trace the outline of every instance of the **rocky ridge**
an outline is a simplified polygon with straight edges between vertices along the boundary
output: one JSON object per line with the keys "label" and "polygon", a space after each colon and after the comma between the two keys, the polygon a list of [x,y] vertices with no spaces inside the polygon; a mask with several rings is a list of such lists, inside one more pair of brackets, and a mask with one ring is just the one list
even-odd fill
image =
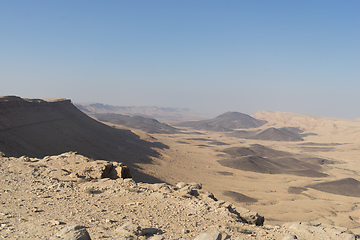
{"label": "rocky ridge", "polygon": [[117,114],[103,113],[105,114],[93,114],[93,115],[97,120],[114,124],[121,125],[131,128],[139,129],[145,132],[150,133],[154,133],[171,134],[179,132],[179,130],[167,124],[163,123],[160,122],[155,119],[139,116],[131,116],[127,115]]}
{"label": "rocky ridge", "polygon": [[216,199],[213,194],[203,189],[201,183],[179,183],[175,186],[164,183],[152,184],[137,182],[131,179],[127,167],[120,163],[115,163],[103,160],[94,160],[73,152],[69,152],[60,155],[37,158],[30,158],[25,156],[18,158],[1,155],[0,160],[0,237],[10,239],[149,239],[155,240],[160,239],[284,239],[355,239],[355,236],[343,228],[316,223],[288,223],[281,226],[274,226],[264,225],[264,218],[258,214],[231,203]]}

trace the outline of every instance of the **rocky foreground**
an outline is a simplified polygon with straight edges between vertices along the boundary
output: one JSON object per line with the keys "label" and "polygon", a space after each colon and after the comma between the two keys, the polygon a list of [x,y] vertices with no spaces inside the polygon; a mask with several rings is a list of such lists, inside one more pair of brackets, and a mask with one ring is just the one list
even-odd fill
{"label": "rocky foreground", "polygon": [[119,163],[90,159],[74,152],[70,152],[55,156],[47,156],[41,159],[24,157],[19,158],[0,156],[0,238],[13,239],[79,239],[83,240],[90,239],[194,239],[198,240],[249,239],[357,239],[355,235],[343,228],[311,222],[297,222],[287,223],[281,226],[273,226],[267,225],[263,217],[240,206],[236,206],[231,203],[219,200],[211,193],[203,189],[200,183],[178,183],[175,187],[164,183],[153,184],[137,183],[131,179],[131,175],[128,168]]}

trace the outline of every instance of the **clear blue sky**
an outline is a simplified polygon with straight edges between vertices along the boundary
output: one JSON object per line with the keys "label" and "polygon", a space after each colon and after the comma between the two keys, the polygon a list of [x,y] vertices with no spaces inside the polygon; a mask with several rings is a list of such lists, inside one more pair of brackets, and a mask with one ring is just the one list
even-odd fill
{"label": "clear blue sky", "polygon": [[116,0],[98,1],[62,0],[56,1],[22,0],[0,0],[0,95],[15,95],[32,98],[48,98],[59,97],[70,98],[75,102],[98,102],[115,105],[137,105],[175,107],[185,107],[213,114],[220,114],[226,111],[237,111],[252,114],[259,110],[294,112],[333,117],[354,118],[360,117],[360,0],[338,0],[255,0]]}

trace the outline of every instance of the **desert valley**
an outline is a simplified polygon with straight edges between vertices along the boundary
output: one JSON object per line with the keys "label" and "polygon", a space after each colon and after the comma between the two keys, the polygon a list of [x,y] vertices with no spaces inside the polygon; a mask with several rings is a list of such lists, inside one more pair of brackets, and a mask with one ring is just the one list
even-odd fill
{"label": "desert valley", "polygon": [[360,235],[360,120],[337,119],[302,114],[260,111],[251,116],[237,112],[227,112],[216,117],[202,117],[186,109],[146,107],[120,107],[101,104],[73,104],[69,99],[25,99],[14,96],[0,97],[0,237],[10,239],[186,239],[357,239]]}

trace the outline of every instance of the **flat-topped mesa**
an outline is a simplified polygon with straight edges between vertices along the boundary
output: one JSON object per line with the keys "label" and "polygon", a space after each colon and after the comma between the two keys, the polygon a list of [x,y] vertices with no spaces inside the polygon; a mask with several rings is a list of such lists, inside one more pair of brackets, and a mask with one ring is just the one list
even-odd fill
{"label": "flat-topped mesa", "polygon": [[0,109],[4,109],[22,107],[37,105],[50,105],[67,104],[72,104],[71,100],[69,99],[62,98],[44,99],[31,99],[23,98],[16,96],[2,96],[4,97],[0,97]]}
{"label": "flat-topped mesa", "polygon": [[[5,96],[0,98],[0,131],[3,132],[14,128],[25,127],[47,123],[68,118],[72,118],[77,117],[85,115],[75,107],[72,103],[70,99],[57,98],[51,99],[31,99],[23,98],[16,96]],[[35,131],[34,134],[38,134]]]}
{"label": "flat-topped mesa", "polygon": [[[67,99],[25,99],[15,96],[0,97],[0,151],[7,156],[19,157],[23,155],[31,157],[43,157],[49,155],[55,155],[71,151],[75,151],[85,156],[93,158],[102,159],[110,161],[123,162],[131,168],[133,163],[140,162],[151,162],[150,156],[158,156],[158,152],[153,148],[159,148],[168,147],[163,144],[144,141],[140,137],[128,130],[116,129],[99,122],[82,112],[72,104],[71,100]],[[137,173],[136,177],[140,177],[149,178],[146,174]]]}

